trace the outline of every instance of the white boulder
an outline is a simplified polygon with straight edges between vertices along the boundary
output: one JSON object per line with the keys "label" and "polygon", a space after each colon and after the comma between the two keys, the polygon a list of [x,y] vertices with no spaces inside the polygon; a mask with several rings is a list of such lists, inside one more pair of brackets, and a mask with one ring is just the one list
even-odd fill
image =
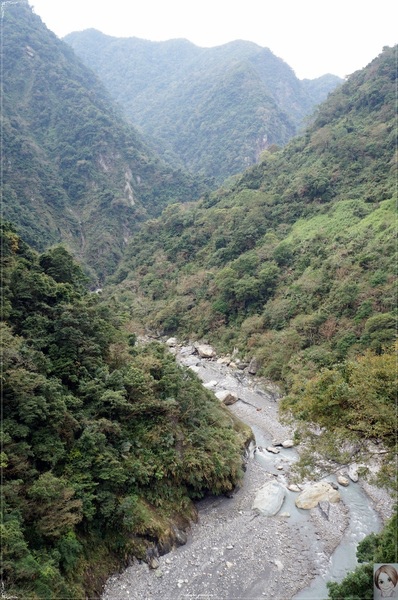
{"label": "white boulder", "polygon": [[252,507],[255,510],[261,515],[266,516],[273,516],[278,513],[283,503],[285,496],[285,489],[282,485],[275,481],[270,481],[261,487],[256,494]]}

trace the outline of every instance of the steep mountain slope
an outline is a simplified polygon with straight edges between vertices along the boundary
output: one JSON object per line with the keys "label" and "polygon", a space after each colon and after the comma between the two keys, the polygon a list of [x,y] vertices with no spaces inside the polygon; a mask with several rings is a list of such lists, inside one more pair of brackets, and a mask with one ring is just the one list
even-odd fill
{"label": "steep mountain slope", "polygon": [[194,374],[180,368],[167,350],[159,345],[135,346],[135,337],[123,328],[123,320],[117,306],[101,303],[99,295],[85,291],[83,273],[67,252],[60,246],[38,256],[8,225],[0,228],[1,245],[2,315],[0,342],[2,361],[1,533],[2,557],[0,568],[3,598],[49,599],[99,597],[105,579],[132,556],[148,559],[147,551],[157,542],[167,549],[195,515],[193,500],[208,492],[220,494],[232,489],[242,475],[242,453],[252,432],[235,420],[212,394],[204,389]]}
{"label": "steep mountain slope", "polygon": [[[263,365],[263,372],[271,378],[288,381],[294,371],[306,369],[311,373],[357,350],[391,341],[394,336],[396,253],[396,120],[395,93],[397,48],[386,50],[365,69],[354,74],[319,110],[314,125],[280,151],[265,153],[261,162],[243,174],[231,190],[212,193],[198,203],[166,208],[161,220],[151,222],[128,248],[128,257],[119,272],[119,289],[136,306],[137,314],[154,328],[187,336],[207,336],[225,349],[238,345],[244,354],[256,355]],[[146,301],[135,302],[141,294]]]}
{"label": "steep mountain slope", "polygon": [[70,34],[64,38],[75,50],[82,60],[96,72],[132,122],[140,128],[166,156],[172,156],[193,172],[200,172],[221,182],[227,177],[242,171],[256,161],[263,150],[274,144],[283,145],[294,135],[314,106],[342,81],[338,78],[330,76],[312,87],[298,80],[290,67],[268,49],[249,42],[237,41],[213,48],[200,48],[185,40],[171,40],[167,42],[152,42],[135,38],[112,38],[92,29]]}
{"label": "steep mountain slope", "polygon": [[301,422],[296,435],[304,439],[309,452],[302,455],[301,465],[314,469],[314,459],[320,452],[341,464],[347,462],[347,442],[352,442],[357,461],[369,460],[369,439],[387,447],[383,475],[386,485],[396,487],[396,401],[397,379],[395,342],[397,330],[397,169],[396,92],[398,47],[386,48],[367,68],[356,73],[320,107],[314,125],[280,151],[265,153],[260,163],[243,174],[229,190],[220,190],[195,203],[167,207],[159,221],[152,220],[129,247],[125,260],[114,279],[113,293],[127,304],[134,320],[164,334],[190,338],[205,338],[226,353],[236,348],[243,363],[255,358],[258,373],[280,383],[288,393],[282,405]]}
{"label": "steep mountain slope", "polygon": [[71,48],[50,32],[33,12],[27,2],[5,4],[2,28],[2,198],[3,216],[15,224],[28,242],[41,250],[55,242],[63,241],[101,277],[114,268],[126,243],[139,222],[148,217],[158,214],[169,201],[181,201],[198,197],[200,188],[192,178],[167,166],[144,144],[140,136],[117,112],[112,101],[94,74],[78,60]]}

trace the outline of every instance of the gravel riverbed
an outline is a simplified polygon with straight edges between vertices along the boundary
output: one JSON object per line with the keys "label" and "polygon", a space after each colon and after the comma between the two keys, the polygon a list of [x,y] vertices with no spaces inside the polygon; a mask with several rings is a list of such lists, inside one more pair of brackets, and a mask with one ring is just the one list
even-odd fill
{"label": "gravel riverbed", "polygon": [[[102,600],[201,600],[290,600],[302,589],[307,587],[313,578],[324,570],[332,553],[341,540],[349,520],[349,508],[342,502],[328,505],[327,512],[319,506],[308,511],[299,510],[294,507],[295,492],[287,491],[287,499],[298,514],[290,517],[283,504],[281,511],[274,517],[263,517],[251,509],[256,491],[269,480],[276,480],[286,486],[290,483],[290,467],[289,450],[274,456],[270,469],[267,462],[256,460],[253,453],[249,459],[242,485],[231,498],[221,497],[209,497],[198,503],[198,522],[192,525],[186,544],[159,558],[159,568],[150,570],[146,563],[136,561],[122,573],[110,577],[105,588]],[[196,364],[195,370],[204,383],[219,381],[217,385],[235,389],[240,400],[228,408],[240,419],[263,433],[265,437],[282,441],[291,438],[292,432],[278,421],[277,401],[274,394],[261,388],[254,380],[242,379],[242,374],[225,366],[202,360]],[[372,501],[384,518],[390,515],[391,503],[384,493],[375,493]]]}

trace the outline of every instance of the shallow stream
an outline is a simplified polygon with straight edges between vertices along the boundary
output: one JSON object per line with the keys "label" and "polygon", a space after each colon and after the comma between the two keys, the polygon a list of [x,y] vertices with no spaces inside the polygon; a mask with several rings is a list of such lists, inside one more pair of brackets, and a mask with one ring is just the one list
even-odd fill
{"label": "shallow stream", "polygon": [[[331,505],[330,515],[325,518],[316,510],[317,521],[311,511],[299,509],[294,505],[297,493],[287,490],[284,502],[278,514],[270,518],[258,516],[251,508],[255,494],[265,481],[273,478],[286,487],[291,482],[290,467],[298,458],[297,449],[278,446],[279,453],[273,454],[266,450],[267,446],[291,438],[292,432],[278,420],[278,401],[273,390],[262,389],[254,379],[246,376],[242,371],[232,370],[224,365],[190,356],[178,356],[181,363],[191,366],[205,385],[214,391],[224,389],[235,392],[240,399],[228,409],[252,428],[256,441],[252,448],[243,484],[233,498],[211,497],[198,503],[199,522],[193,526],[186,544],[159,558],[160,568],[151,571],[145,563],[136,562],[121,574],[111,577],[104,591],[103,600],[232,600],[324,600],[328,597],[326,582],[332,580],[339,581],[356,566],[356,545],[367,534],[380,529],[381,521],[372,507],[372,503],[359,484],[352,483],[347,487],[339,487],[342,500],[348,511],[348,526],[343,533],[346,518],[344,509]],[[332,555],[327,549],[332,537],[338,545]]]}
{"label": "shallow stream", "polygon": [[[343,502],[349,510],[349,523],[341,541],[326,564],[321,553],[318,565],[320,573],[313,579],[312,584],[294,596],[294,600],[319,600],[328,598],[326,582],[331,581],[341,581],[348,572],[354,570],[357,565],[356,554],[357,544],[368,534],[379,531],[382,525],[380,517],[372,507],[371,501],[358,483],[351,482],[348,487],[338,487]],[[266,398],[268,402],[272,403],[272,398],[259,388],[250,384],[250,380],[246,380],[238,373],[238,380],[231,375],[225,376],[225,367],[220,367],[216,362],[201,361],[201,367],[197,374],[204,382],[209,381],[209,372],[212,380],[227,385],[237,393],[240,399],[256,406],[256,396]],[[280,448],[279,454],[275,455],[268,452],[264,449],[272,444],[272,436],[262,427],[249,423],[254,434],[256,447],[263,450],[254,452],[254,457],[263,467],[269,473],[277,474],[276,464],[283,462],[291,464],[299,458],[297,451],[293,448],[286,449]],[[290,515],[289,519],[292,524],[305,523],[310,527],[308,511],[296,508],[295,503],[296,494],[287,490],[285,500],[280,512],[286,512]],[[324,480],[332,482],[335,478],[329,477]]]}

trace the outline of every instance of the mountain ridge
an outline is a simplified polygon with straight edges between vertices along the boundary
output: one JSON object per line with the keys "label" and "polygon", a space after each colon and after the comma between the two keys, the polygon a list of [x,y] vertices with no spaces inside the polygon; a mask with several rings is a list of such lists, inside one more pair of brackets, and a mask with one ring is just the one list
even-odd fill
{"label": "mountain ridge", "polygon": [[243,170],[258,160],[261,151],[274,144],[283,145],[296,134],[305,117],[309,115],[316,102],[342,81],[338,78],[329,78],[320,82],[313,81],[311,86],[297,79],[291,67],[267,48],[263,48],[252,42],[237,40],[212,48],[201,48],[184,39],[153,42],[136,38],[118,38],[106,35],[94,29],[69,34],[63,39],[70,44],[85,63],[95,71],[129,119],[152,140],[154,147],[192,171],[198,171],[220,183],[226,178]]}
{"label": "mountain ridge", "polygon": [[[354,74],[320,106],[311,127],[280,150],[264,152],[258,164],[245,171],[230,188],[209,193],[197,203],[166,208],[160,221],[152,221],[129,246],[119,273],[111,279],[123,288],[123,279],[146,299],[139,304],[146,309],[138,314],[151,326],[170,335],[209,337],[224,351],[240,346],[243,353],[257,354],[264,367],[264,374],[272,379],[290,381],[288,362],[296,360],[304,369],[305,356],[311,356],[310,371],[344,357],[346,352],[362,349],[368,342],[367,329],[379,313],[384,314],[377,336],[391,340],[394,305],[394,202],[396,198],[396,165],[394,161],[396,146],[395,113],[395,62],[397,47],[386,50],[365,69]],[[314,319],[314,342],[309,343],[299,323]],[[295,341],[285,357],[279,337],[287,330]],[[334,319],[333,334],[322,329],[332,314]],[[375,261],[377,244],[384,249],[378,267]],[[168,274],[168,283],[160,287],[163,272]],[[372,271],[381,272],[378,280],[372,278]],[[316,360],[316,345],[323,346]]]}
{"label": "mountain ridge", "polygon": [[128,240],[142,220],[159,213],[167,202],[195,198],[207,187],[197,179],[169,166],[149,148],[138,131],[127,123],[99,80],[77,57],[71,48],[49,31],[27,3],[7,5],[4,15],[2,33],[3,102],[2,147],[3,171],[3,217],[14,223],[27,242],[40,250],[62,241],[101,278],[115,267]]}

